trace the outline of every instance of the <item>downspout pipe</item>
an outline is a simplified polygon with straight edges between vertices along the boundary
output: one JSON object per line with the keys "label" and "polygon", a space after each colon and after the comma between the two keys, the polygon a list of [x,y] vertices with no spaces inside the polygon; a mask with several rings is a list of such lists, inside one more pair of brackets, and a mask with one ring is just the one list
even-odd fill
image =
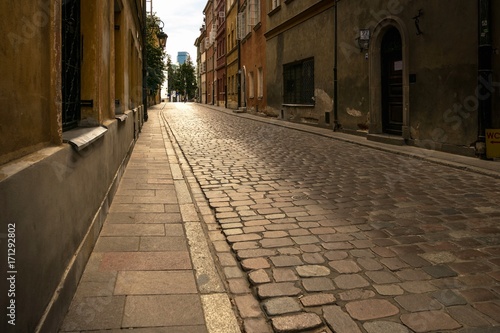
{"label": "downspout pipe", "polygon": [[486,158],[486,139],[485,130],[491,127],[492,103],[492,94],[493,90],[492,79],[492,57],[493,51],[491,33],[491,0],[478,0],[478,25],[479,29],[478,38],[478,112],[478,133],[475,147],[476,155],[481,158]]}
{"label": "downspout pipe", "polygon": [[[240,109],[241,105],[241,44],[239,39],[237,39],[237,47],[238,67],[238,74],[237,76],[238,80],[237,84],[238,92],[237,90],[238,98],[238,110]],[[240,12],[240,1],[238,0],[237,3],[237,16]]]}
{"label": "downspout pipe", "polygon": [[147,13],[146,5],[146,1],[144,0],[143,12],[142,14],[143,18],[142,31],[142,69],[143,79],[143,103],[144,113],[143,118],[145,122],[148,120],[148,113],[147,82],[147,61],[146,40],[147,18],[146,11]]}
{"label": "downspout pipe", "polygon": [[333,101],[334,99],[333,108],[333,131],[338,131],[341,127],[338,121],[338,54],[338,13],[337,15],[338,10],[337,8],[339,0],[335,0],[334,11],[334,57],[333,80]]}

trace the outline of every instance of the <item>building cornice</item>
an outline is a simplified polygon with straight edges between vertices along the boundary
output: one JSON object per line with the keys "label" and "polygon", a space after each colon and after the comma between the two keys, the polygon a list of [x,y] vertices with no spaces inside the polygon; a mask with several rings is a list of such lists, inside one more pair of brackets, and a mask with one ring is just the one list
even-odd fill
{"label": "building cornice", "polygon": [[327,0],[323,0],[313,5],[302,12],[288,19],[277,26],[271,29],[264,33],[267,40],[271,39],[282,33],[287,30],[299,25],[317,15],[335,6],[335,1]]}

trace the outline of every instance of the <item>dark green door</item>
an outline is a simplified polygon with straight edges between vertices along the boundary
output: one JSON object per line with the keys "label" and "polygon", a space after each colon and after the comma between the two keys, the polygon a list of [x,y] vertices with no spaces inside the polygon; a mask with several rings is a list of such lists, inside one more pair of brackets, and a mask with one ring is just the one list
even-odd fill
{"label": "dark green door", "polygon": [[382,114],[383,132],[389,134],[402,135],[403,111],[403,76],[402,43],[400,33],[396,28],[390,28],[383,38],[381,50],[382,54],[381,62],[382,66],[381,70],[382,76]]}

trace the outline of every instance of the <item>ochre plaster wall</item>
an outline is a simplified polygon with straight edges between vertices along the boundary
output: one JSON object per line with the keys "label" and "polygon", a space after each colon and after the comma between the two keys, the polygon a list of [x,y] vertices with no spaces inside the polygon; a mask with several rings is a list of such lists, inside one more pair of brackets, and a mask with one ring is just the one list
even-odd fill
{"label": "ochre plaster wall", "polygon": [[[333,107],[333,48],[334,34],[333,29],[325,29],[325,27],[333,27],[334,12],[332,6],[305,21],[273,36],[266,35],[267,39],[266,52],[267,112],[276,115],[280,116],[283,109],[284,119],[295,122],[304,122],[326,127],[331,126],[325,122],[325,113],[331,111]],[[312,57],[314,58],[315,103],[313,107],[302,106],[298,107],[289,107],[282,105],[283,81],[283,65]]]}
{"label": "ochre plaster wall", "polygon": [[[33,332],[39,324],[45,332],[56,332],[66,312],[101,227],[141,125],[142,106],[138,103],[134,112],[127,110],[128,118],[123,122],[114,119],[114,18],[113,1],[82,1],[82,33],[84,37],[84,56],[82,66],[82,99],[94,99],[94,107],[82,111],[82,118],[91,117],[108,128],[104,136],[79,152],[67,144],[62,144],[61,113],[61,47],[60,38],[61,24],[60,1],[54,0],[0,2],[0,30],[7,32],[1,35],[0,96],[2,101],[0,128],[0,228],[7,230],[7,224],[16,224],[16,232],[16,326],[10,326],[5,319],[0,326],[0,332]],[[122,60],[127,65],[124,71],[134,71],[134,81],[123,82],[124,96],[135,96],[135,102],[141,102],[141,57],[138,53],[140,43],[136,7],[130,8],[131,1],[123,1],[123,27],[125,31],[122,55],[136,55]],[[0,242],[0,252],[7,253],[6,242]],[[1,279],[0,286],[1,290],[8,290],[5,279]],[[8,299],[2,296],[0,306],[5,309]],[[1,261],[0,270],[7,272],[6,261]]]}
{"label": "ochre plaster wall", "polygon": [[54,17],[59,14],[58,8],[50,0],[38,0],[34,2],[18,1],[12,3],[4,1],[0,3],[0,42],[1,46],[0,77],[0,99],[1,103],[0,112],[0,164],[4,163],[30,153],[48,145],[61,143],[60,133],[61,129],[55,114],[60,111],[61,94],[54,92],[55,85],[59,83],[60,76],[57,70],[57,58],[60,47],[60,39],[55,33],[61,24]]}
{"label": "ochre plaster wall", "polygon": [[[373,45],[381,42],[373,39],[374,34],[381,25],[390,22],[397,22],[397,27],[403,35],[403,46],[408,53],[403,65],[408,76],[412,75],[417,81],[408,84],[407,106],[409,141],[431,148],[441,149],[445,146],[468,148],[477,139],[477,58],[478,46],[477,37],[478,17],[476,1],[461,1],[454,7],[440,2],[418,1],[373,1],[353,0],[338,3],[338,37],[339,80],[338,107],[339,121],[344,129],[354,131],[368,126],[375,134],[380,126],[380,106],[370,98],[370,83],[377,82],[375,67],[381,65],[372,61],[375,56]],[[369,52],[360,52],[357,48],[356,39],[359,29],[370,29],[372,36]],[[493,122],[498,124],[498,103],[500,92],[499,87],[493,100]],[[498,36],[498,27],[494,23],[499,11],[494,9],[499,5],[492,2],[494,36]],[[418,22],[423,34],[417,36],[414,18],[418,13],[421,8],[423,14]],[[494,76],[498,82],[499,57],[494,55],[493,60]]]}

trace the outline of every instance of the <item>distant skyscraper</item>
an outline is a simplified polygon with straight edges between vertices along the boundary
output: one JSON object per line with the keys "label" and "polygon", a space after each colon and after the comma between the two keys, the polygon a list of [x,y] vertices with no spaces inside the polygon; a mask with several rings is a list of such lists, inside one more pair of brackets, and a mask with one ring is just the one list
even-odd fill
{"label": "distant skyscraper", "polygon": [[180,65],[184,64],[187,60],[187,58],[189,55],[189,53],[187,52],[178,52],[177,59],[178,64]]}

